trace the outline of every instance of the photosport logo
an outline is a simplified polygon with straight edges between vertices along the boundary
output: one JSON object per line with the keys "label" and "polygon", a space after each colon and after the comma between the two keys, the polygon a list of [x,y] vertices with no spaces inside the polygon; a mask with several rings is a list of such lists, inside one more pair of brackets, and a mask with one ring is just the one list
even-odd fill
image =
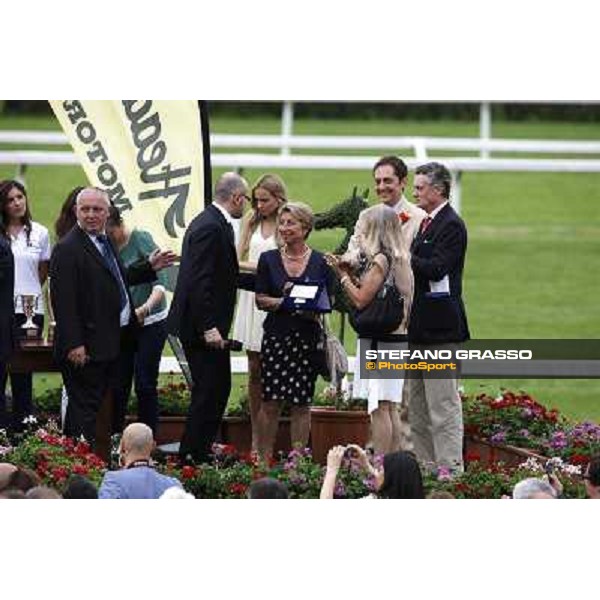
{"label": "photosport logo", "polygon": [[418,372],[425,377],[435,378],[460,377],[464,379],[533,378],[600,378],[600,340],[473,340],[460,344],[418,345],[380,341],[360,340],[359,354],[360,378],[394,379]]}

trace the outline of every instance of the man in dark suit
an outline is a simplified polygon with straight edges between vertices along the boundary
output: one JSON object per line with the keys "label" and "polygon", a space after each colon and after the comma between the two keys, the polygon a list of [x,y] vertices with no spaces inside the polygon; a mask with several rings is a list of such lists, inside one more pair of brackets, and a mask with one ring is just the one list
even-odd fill
{"label": "man in dark suit", "polygon": [[55,245],[50,264],[50,281],[52,305],[56,321],[54,352],[55,358],[60,367],[69,399],[64,426],[65,434],[75,437],[82,435],[92,444],[95,439],[96,417],[108,389],[116,377],[117,360],[122,344],[135,344],[138,324],[127,286],[155,279],[154,269],[162,268],[164,255],[126,274],[115,250],[104,232],[110,204],[108,195],[98,188],[86,188],[79,192],[76,202],[77,225]]}
{"label": "man in dark suit", "polygon": [[[409,343],[420,345],[434,345],[439,348],[468,340],[470,336],[462,296],[462,279],[467,243],[467,231],[464,223],[449,203],[451,177],[447,168],[439,163],[431,162],[416,168],[414,183],[414,196],[419,207],[425,210],[427,214],[411,246],[411,261],[415,289],[408,330]],[[433,378],[419,371],[409,371],[408,383],[409,413],[416,454],[421,462],[450,468],[459,471],[463,469],[462,452],[463,430],[462,410],[456,376],[443,379]]]}
{"label": "man in dark suit", "polygon": [[180,457],[198,462],[207,461],[224,412],[231,388],[230,352],[226,339],[229,334],[234,312],[238,271],[238,264],[231,221],[242,216],[245,201],[248,197],[248,186],[245,180],[235,173],[225,173],[216,183],[213,202],[191,222],[184,237],[179,275],[167,322],[167,330],[180,338],[193,379],[190,408],[180,448]]}
{"label": "man in dark suit", "polygon": [[[5,372],[9,358],[13,350],[14,343],[14,259],[9,241],[0,232],[0,381],[4,381],[3,376]],[[5,406],[4,389],[0,389],[0,428],[7,428],[8,424],[6,420]]]}

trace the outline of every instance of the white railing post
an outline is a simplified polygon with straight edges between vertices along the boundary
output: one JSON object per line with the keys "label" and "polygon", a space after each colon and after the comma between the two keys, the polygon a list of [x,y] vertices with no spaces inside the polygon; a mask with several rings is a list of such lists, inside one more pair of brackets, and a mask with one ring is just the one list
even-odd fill
{"label": "white railing post", "polygon": [[461,186],[462,171],[458,170],[459,171],[451,171],[452,181],[452,185],[450,197],[450,201],[452,206],[459,215],[461,211],[461,197],[462,193]]}
{"label": "white railing post", "polygon": [[290,138],[293,132],[293,120],[294,116],[293,111],[293,102],[289,101],[284,101],[282,109],[281,138],[282,136],[281,155],[284,156],[290,156]]}
{"label": "white railing post", "polygon": [[[489,102],[482,102],[480,106],[480,141],[483,143],[488,142],[491,138],[491,106]],[[489,150],[486,148],[481,148],[480,153],[480,158],[489,158]]]}

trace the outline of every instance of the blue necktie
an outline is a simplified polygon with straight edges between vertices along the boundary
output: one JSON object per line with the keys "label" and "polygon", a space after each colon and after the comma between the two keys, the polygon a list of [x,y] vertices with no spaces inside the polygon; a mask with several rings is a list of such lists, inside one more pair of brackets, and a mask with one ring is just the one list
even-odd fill
{"label": "blue necktie", "polygon": [[121,311],[124,309],[127,303],[127,295],[121,275],[117,265],[116,258],[113,252],[108,239],[106,235],[101,234],[96,237],[102,249],[102,255],[108,267],[118,284],[120,297],[120,307]]}

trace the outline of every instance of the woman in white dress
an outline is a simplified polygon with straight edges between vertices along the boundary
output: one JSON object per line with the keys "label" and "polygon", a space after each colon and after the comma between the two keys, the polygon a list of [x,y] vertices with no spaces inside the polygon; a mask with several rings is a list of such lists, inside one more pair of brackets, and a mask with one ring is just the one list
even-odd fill
{"label": "woman in white dress", "polygon": [[[25,188],[20,182],[13,180],[0,181],[0,231],[10,242],[15,264],[15,323],[18,332],[24,331],[21,326],[27,321],[22,301],[22,295],[34,296],[37,300],[34,309],[33,322],[42,332],[44,321],[44,306],[42,288],[47,279],[51,249],[48,229],[32,219]],[[33,413],[32,398],[32,373],[12,373],[10,376],[13,402],[12,407],[12,417],[7,425],[17,431],[23,429],[23,419]],[[5,413],[5,395],[6,377],[0,383],[0,412]]]}
{"label": "woman in white dress", "polygon": [[[394,341],[401,342],[406,340],[408,321],[413,294],[413,279],[407,243],[403,234],[400,221],[395,211],[381,203],[362,212],[360,218],[360,227],[356,237],[359,255],[357,268],[350,272],[349,267],[333,255],[328,255],[328,259],[351,303],[358,309],[364,308],[373,300],[387,278],[392,276],[399,293],[404,299],[404,318],[396,331],[391,333]],[[398,407],[401,403],[404,380],[401,376],[394,379],[361,379],[359,361],[355,361],[352,395],[356,398],[366,398],[371,419],[373,447],[376,453],[386,454],[400,450],[402,430]],[[357,357],[361,340],[357,340]]]}
{"label": "woman in white dress", "polygon": [[[276,174],[265,174],[259,178],[252,188],[252,210],[247,213],[243,219],[238,252],[241,270],[250,273],[255,273],[259,257],[263,252],[277,248],[276,233],[276,220],[279,209],[284,205],[287,199],[287,191],[284,183]],[[267,313],[256,309],[254,292],[240,290],[234,326],[233,338],[243,343],[248,359],[248,388],[249,406],[252,429],[252,451],[258,450],[258,414],[260,410],[262,399],[260,356],[263,332],[263,322]]]}

